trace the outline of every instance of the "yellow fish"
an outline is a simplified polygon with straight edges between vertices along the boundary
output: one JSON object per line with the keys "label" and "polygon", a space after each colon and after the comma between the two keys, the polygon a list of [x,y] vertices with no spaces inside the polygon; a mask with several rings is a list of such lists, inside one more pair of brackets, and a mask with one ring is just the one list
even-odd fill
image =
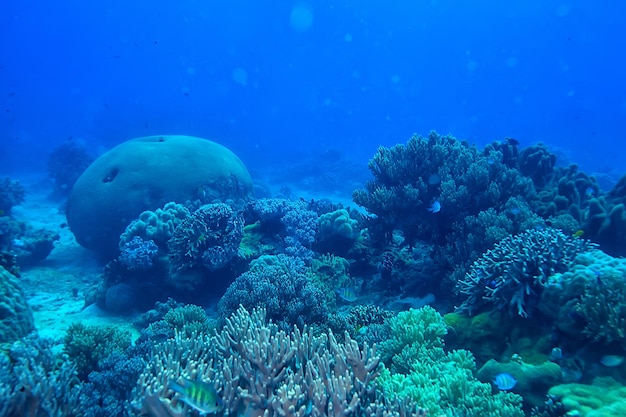
{"label": "yellow fish", "polygon": [[579,238],[584,235],[584,230],[580,229],[578,230],[572,234],[572,237],[575,238]]}
{"label": "yellow fish", "polygon": [[179,399],[190,407],[198,411],[200,415],[211,414],[218,412],[222,409],[223,405],[222,400],[218,395],[213,385],[200,381],[192,381],[182,377],[182,385],[172,381],[168,382],[168,388],[181,395]]}

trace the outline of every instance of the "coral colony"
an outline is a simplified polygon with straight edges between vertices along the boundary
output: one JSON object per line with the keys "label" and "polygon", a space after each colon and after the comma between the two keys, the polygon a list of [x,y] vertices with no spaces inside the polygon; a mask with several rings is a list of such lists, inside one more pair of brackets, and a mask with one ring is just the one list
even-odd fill
{"label": "coral colony", "polygon": [[[523,148],[515,138],[494,142],[480,149],[454,138],[433,133],[411,137],[406,144],[379,148],[369,163],[372,177],[353,192],[354,209],[328,200],[290,199],[286,189],[274,196],[255,186],[244,165],[230,150],[213,142],[186,136],[155,136],[127,141],[94,160],[71,143],[54,153],[50,166],[56,198],[67,193],[67,220],[76,241],[105,266],[98,276],[83,278],[84,287],[67,289],[67,301],[85,296],[85,308],[116,319],[116,324],[102,325],[73,322],[59,339],[44,337],[28,302],[40,291],[32,267],[42,265],[60,239],[58,232],[29,225],[17,215],[30,193],[15,179],[0,180],[0,403],[0,416],[189,417],[209,415],[228,416],[356,416],[535,417],[626,415],[626,214],[626,175],[606,191],[575,165],[558,167],[556,156],[542,143]],[[82,172],[66,169],[66,161],[76,159]]]}

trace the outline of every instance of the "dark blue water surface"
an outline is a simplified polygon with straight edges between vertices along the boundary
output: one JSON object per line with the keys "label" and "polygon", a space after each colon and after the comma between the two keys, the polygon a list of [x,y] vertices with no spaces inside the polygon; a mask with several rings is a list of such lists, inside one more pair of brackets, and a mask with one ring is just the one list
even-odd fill
{"label": "dark blue water surface", "polygon": [[211,138],[233,149],[253,170],[300,157],[334,151],[364,164],[380,145],[388,146],[405,141],[415,132],[425,134],[434,129],[480,145],[513,136],[523,146],[542,141],[562,156],[562,163],[579,162],[585,170],[622,173],[626,166],[626,81],[626,37],[622,28],[626,2],[613,0],[599,2],[579,1],[328,1],[152,1],[138,0],[88,1],[6,0],[0,6],[0,163],[6,171],[44,168],[50,150],[70,136],[87,144],[97,154],[126,139],[153,134],[188,134]]}

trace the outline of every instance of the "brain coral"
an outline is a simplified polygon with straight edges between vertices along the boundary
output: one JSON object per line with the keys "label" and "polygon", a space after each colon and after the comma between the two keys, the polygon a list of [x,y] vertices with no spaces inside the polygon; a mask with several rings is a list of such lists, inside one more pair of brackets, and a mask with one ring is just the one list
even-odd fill
{"label": "brain coral", "polygon": [[146,210],[156,210],[168,202],[200,201],[205,204],[216,200],[232,200],[236,202],[247,200],[253,193],[252,179],[242,161],[233,153],[223,146],[211,141],[195,137],[177,136],[152,136],[133,139],[116,146],[93,162],[76,182],[69,198],[67,208],[68,223],[77,240],[82,246],[95,251],[105,257],[114,257],[118,248],[120,235],[128,224]]}

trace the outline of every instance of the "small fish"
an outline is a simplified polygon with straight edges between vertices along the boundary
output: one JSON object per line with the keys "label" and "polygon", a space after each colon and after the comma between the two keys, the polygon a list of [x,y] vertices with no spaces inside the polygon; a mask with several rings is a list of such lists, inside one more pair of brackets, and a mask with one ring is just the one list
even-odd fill
{"label": "small fish", "polygon": [[516,386],[517,380],[513,376],[508,373],[500,373],[495,377],[493,382],[499,390],[506,391],[510,390]]}
{"label": "small fish", "polygon": [[218,395],[214,387],[210,384],[200,381],[192,381],[182,377],[183,384],[182,385],[172,381],[169,381],[168,388],[180,395],[180,401],[184,402],[190,407],[198,411],[202,415],[215,413],[221,410],[223,405],[222,400]]}
{"label": "small fish", "polygon": [[428,207],[428,211],[429,211],[432,213],[438,213],[441,209],[441,204],[438,199],[432,205]]}
{"label": "small fish", "polygon": [[340,298],[347,302],[351,303],[357,300],[358,298],[356,291],[354,287],[342,287],[335,290],[335,291]]}
{"label": "small fish", "polygon": [[561,348],[559,347],[554,347],[551,351],[549,358],[549,360],[553,362],[557,362],[561,360],[563,357],[563,353]]}
{"label": "small fish", "polygon": [[572,234],[572,237],[575,238],[579,238],[583,236],[584,234],[584,230],[580,229],[578,230]]}
{"label": "small fish", "polygon": [[596,190],[592,187],[590,186],[586,189],[585,194],[588,197],[594,197],[596,193]]}
{"label": "small fish", "polygon": [[616,367],[622,365],[624,362],[624,356],[618,355],[604,355],[600,360],[601,364],[607,367]]}

